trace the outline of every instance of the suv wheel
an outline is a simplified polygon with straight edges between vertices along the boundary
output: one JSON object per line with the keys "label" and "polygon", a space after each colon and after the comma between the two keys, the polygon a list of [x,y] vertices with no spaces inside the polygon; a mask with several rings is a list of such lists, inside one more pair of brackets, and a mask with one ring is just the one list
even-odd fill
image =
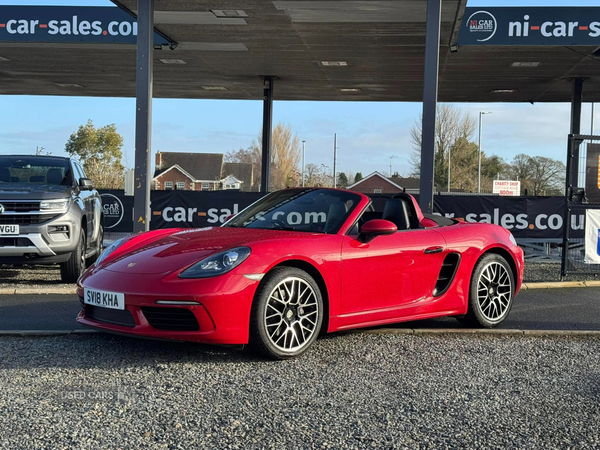
{"label": "suv wheel", "polygon": [[69,260],[60,264],[61,280],[66,283],[75,283],[86,267],[86,260],[85,256],[86,240],[85,231],[81,229],[79,242],[75,250],[71,254]]}
{"label": "suv wheel", "polygon": [[98,233],[98,238],[95,247],[95,251],[94,255],[87,259],[87,265],[88,267],[94,263],[95,263],[102,253],[103,249],[104,249],[103,245],[104,233],[103,227],[104,226],[100,225]]}

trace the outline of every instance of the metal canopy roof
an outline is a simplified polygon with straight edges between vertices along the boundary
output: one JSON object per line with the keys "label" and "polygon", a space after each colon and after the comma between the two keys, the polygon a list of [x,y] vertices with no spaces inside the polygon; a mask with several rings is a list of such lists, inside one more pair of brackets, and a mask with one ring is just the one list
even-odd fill
{"label": "metal canopy roof", "polygon": [[[261,75],[277,76],[274,91],[276,100],[422,101],[426,0],[293,1],[251,0],[155,0],[155,27],[180,44],[176,50],[154,50],[154,97],[175,98],[263,99]],[[490,102],[505,101],[566,102],[572,97],[569,78],[581,76],[590,78],[584,85],[584,100],[600,102],[600,61],[593,56],[594,47],[462,47],[455,54],[449,51],[450,44],[455,42],[467,0],[443,0],[441,34],[439,100],[446,102]],[[10,61],[0,61],[0,94],[57,95],[123,97],[135,97],[135,47],[131,45],[0,43],[0,56]],[[513,67],[513,62],[539,62],[538,67]],[[135,12],[137,0],[121,0],[123,6]],[[186,64],[164,64],[158,59],[181,59]],[[345,62],[340,67],[322,62]],[[494,90],[514,91],[499,93]]]}

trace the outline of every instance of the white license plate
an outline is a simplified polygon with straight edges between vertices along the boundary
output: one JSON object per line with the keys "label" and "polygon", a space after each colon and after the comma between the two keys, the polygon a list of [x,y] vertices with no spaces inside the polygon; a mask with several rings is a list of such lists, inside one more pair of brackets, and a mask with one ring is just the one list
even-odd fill
{"label": "white license plate", "polygon": [[123,293],[119,293],[109,292],[92,289],[84,288],[84,303],[100,307],[123,310],[125,306],[124,295]]}
{"label": "white license plate", "polygon": [[5,235],[18,235],[19,233],[19,225],[0,225],[0,236]]}

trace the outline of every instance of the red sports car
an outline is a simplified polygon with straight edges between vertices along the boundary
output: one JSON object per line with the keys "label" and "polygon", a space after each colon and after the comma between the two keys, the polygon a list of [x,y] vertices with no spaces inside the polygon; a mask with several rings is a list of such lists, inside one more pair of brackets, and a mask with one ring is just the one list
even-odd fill
{"label": "red sports car", "polygon": [[469,325],[493,328],[507,317],[523,279],[523,253],[508,230],[495,225],[466,223],[431,215],[424,217],[413,197],[407,194],[398,194],[386,201],[379,212],[368,196],[350,191],[316,188],[294,188],[269,194],[230,219],[221,227],[197,229],[161,229],[115,241],[79,279],[77,290],[83,308],[77,319],[79,323],[107,331],[136,336],[220,344],[247,344],[253,349],[270,357],[283,359],[299,355],[311,345],[320,333],[444,316],[455,316]]}

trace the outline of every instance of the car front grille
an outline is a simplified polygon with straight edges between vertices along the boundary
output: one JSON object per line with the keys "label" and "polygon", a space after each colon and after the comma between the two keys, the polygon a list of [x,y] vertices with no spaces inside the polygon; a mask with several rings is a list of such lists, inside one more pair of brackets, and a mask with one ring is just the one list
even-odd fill
{"label": "car front grille", "polygon": [[40,206],[40,202],[10,202],[0,200],[0,204],[4,207],[4,212],[35,212],[39,211]]}
{"label": "car front grille", "polygon": [[127,310],[120,310],[98,307],[91,305],[85,305],[85,316],[90,319],[100,322],[130,327],[135,327],[135,322],[132,313]]}
{"label": "car front grille", "polygon": [[195,331],[199,330],[199,325],[193,313],[189,309],[169,307],[141,307],[142,311],[151,326],[156,329],[178,331]]}
{"label": "car front grille", "polygon": [[27,238],[5,237],[0,239],[0,248],[5,247],[28,247],[33,246],[33,243]]}
{"label": "car front grille", "polygon": [[15,215],[8,214],[4,215],[0,215],[0,224],[5,225],[25,225],[40,224],[51,220],[59,216],[59,214],[46,214],[42,215],[34,214],[23,214]]}

